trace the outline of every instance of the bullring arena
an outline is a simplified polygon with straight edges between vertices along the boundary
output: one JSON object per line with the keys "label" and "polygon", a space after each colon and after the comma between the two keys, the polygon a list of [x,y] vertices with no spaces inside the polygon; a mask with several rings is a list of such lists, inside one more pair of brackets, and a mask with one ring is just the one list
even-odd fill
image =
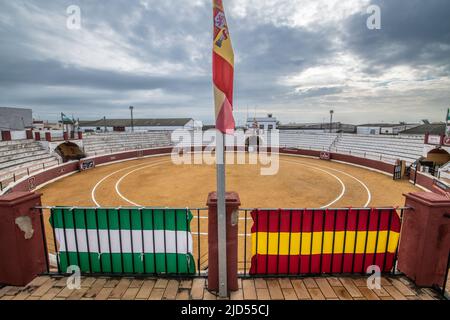
{"label": "bullring arena", "polygon": [[[260,176],[261,165],[243,165],[235,164],[227,166],[227,189],[235,191],[239,193],[243,207],[248,208],[292,208],[361,207],[378,206],[402,206],[404,202],[403,193],[420,190],[405,181],[393,181],[392,176],[375,171],[342,163],[324,161],[311,158],[281,155],[279,173],[272,176]],[[128,206],[157,207],[179,207],[200,208],[205,206],[207,193],[215,189],[215,166],[187,164],[179,165],[173,164],[170,156],[160,156],[138,160],[134,160],[98,167],[92,170],[82,172],[55,182],[40,189],[43,194],[43,204],[49,206],[98,206],[105,207]]]}
{"label": "bullring arena", "polygon": [[[440,299],[440,295],[434,290],[417,291],[412,283],[405,277],[396,275],[397,243],[401,222],[400,218],[408,208],[405,204],[405,194],[434,190],[434,179],[425,173],[412,171],[394,178],[398,160],[404,160],[408,167],[421,152],[424,141],[420,138],[394,138],[341,135],[288,133],[281,136],[283,141],[278,153],[271,153],[272,161],[279,160],[279,171],[273,175],[261,175],[262,170],[271,165],[249,164],[250,153],[228,153],[229,158],[243,156],[246,164],[227,164],[227,191],[234,191],[239,195],[240,203],[237,236],[237,269],[241,288],[230,298],[235,299],[275,298],[282,291],[281,298],[296,297],[300,299],[351,298],[380,299]],[[52,227],[50,212],[60,207],[70,210],[82,210],[86,217],[88,211],[100,214],[98,210],[125,210],[122,215],[127,216],[126,210],[149,210],[154,211],[163,210],[186,210],[192,213],[189,236],[185,231],[187,244],[192,236],[191,251],[196,274],[183,274],[194,281],[189,282],[189,297],[214,298],[206,289],[205,279],[211,271],[209,244],[207,196],[216,189],[215,165],[175,164],[171,156],[174,148],[167,133],[137,133],[132,134],[96,134],[84,137],[82,146],[88,157],[78,161],[60,162],[22,176],[17,174],[4,192],[6,197],[22,192],[36,192],[40,194],[41,205],[33,208],[43,213],[42,227],[49,256],[49,275],[67,276],[61,260],[68,243],[55,240],[55,231]],[[290,224],[299,213],[305,207],[301,220],[300,247],[292,249],[280,244],[282,237],[278,237],[278,250],[273,238],[265,245],[252,230],[261,226],[253,214],[258,209],[257,217],[265,210],[281,223],[280,212],[290,213]],[[299,262],[290,276],[305,276],[305,280],[290,280],[281,278],[289,275],[281,270],[256,269],[255,250],[263,256],[270,247],[278,265],[282,252],[292,254],[300,249],[299,257],[311,256],[308,263]],[[136,274],[135,264],[125,272],[123,260],[112,268],[112,274],[102,269],[109,264],[100,256],[113,251],[102,246],[100,255],[95,254],[88,260],[90,268],[83,267],[90,280],[102,275],[115,277]],[[363,268],[380,257],[379,264],[388,265],[384,270],[387,281],[381,291],[367,291],[362,286],[365,282]],[[313,220],[311,226],[322,230],[308,239],[306,219],[311,209],[319,217],[332,217],[335,227],[328,230],[334,232],[332,250],[324,248],[326,228]],[[157,279],[157,283],[172,284],[177,288],[177,292],[165,287],[156,289],[161,298],[183,292],[183,282],[161,280],[167,267],[167,259],[163,270],[149,269],[146,274]],[[350,229],[347,241],[347,218],[357,216],[356,227],[366,231],[352,238]],[[356,258],[351,265],[334,256],[334,250],[343,250]],[[317,278],[321,274],[327,274],[323,267],[335,270],[333,279]],[[100,269],[92,273],[91,264],[96,259],[101,259]],[[328,262],[324,265],[313,261],[313,252]],[[344,230],[342,218],[338,224],[345,234],[336,229],[338,215],[346,216]],[[72,254],[72,263],[81,258],[78,246]],[[84,234],[79,220],[74,230],[83,238]],[[389,224],[381,223],[383,212],[390,215]],[[272,280],[257,280],[257,276],[272,275]],[[122,230],[119,217],[119,233],[126,237],[130,232]],[[14,144],[29,144],[35,147],[35,141],[21,141]],[[75,150],[79,140],[73,140],[70,150]],[[117,286],[116,280],[107,280],[106,285]],[[131,250],[142,248],[132,240]],[[354,280],[339,276],[347,273],[354,276]],[[79,168],[90,163],[95,165],[84,170]],[[292,238],[299,239],[290,225]],[[164,237],[164,253],[169,242]],[[368,218],[366,226],[360,216]],[[372,218],[371,233],[369,237],[369,223]],[[331,159],[321,159],[324,153]],[[327,281],[327,287],[317,287]],[[129,282],[124,277],[119,283]],[[95,227],[99,233],[98,221]],[[352,280],[357,286],[356,292]]]}
{"label": "bullring arena", "polygon": [[[164,155],[100,166],[94,169],[74,174],[45,186],[39,190],[43,195],[42,200],[44,206],[86,207],[146,207],[189,208],[193,211],[194,219],[191,225],[194,243],[194,256],[197,260],[200,251],[200,269],[207,270],[208,263],[207,254],[208,217],[206,210],[196,211],[196,208],[205,208],[207,194],[215,188],[215,165],[174,164],[170,155]],[[260,175],[262,165],[236,164],[227,166],[227,190],[235,191],[239,194],[242,208],[294,208],[401,207],[404,203],[403,194],[420,190],[405,180],[393,181],[392,175],[349,164],[291,155],[279,155],[279,172],[272,176],[264,176]],[[241,210],[239,230],[239,261],[242,272],[245,258],[249,267],[251,254],[249,237],[251,233],[252,220],[247,214],[247,224],[245,224],[245,213]],[[53,248],[53,236],[49,222],[47,224],[47,237],[50,247]],[[247,254],[244,255],[244,239],[247,234]],[[45,219],[49,221],[48,211]]]}

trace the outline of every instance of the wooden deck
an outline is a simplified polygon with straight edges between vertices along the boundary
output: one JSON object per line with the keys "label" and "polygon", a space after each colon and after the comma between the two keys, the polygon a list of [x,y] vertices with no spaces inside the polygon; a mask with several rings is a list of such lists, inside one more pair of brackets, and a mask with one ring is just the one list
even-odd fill
{"label": "wooden deck", "polygon": [[[43,276],[37,278],[25,287],[6,287],[0,288],[0,300],[214,300],[218,298],[206,289],[207,279],[200,278],[185,280],[156,279],[152,278],[145,279],[123,278],[82,278],[80,290],[71,290],[66,287],[67,278],[60,278]],[[437,292],[431,289],[417,287],[405,277],[382,277],[382,290],[371,290],[367,288],[365,277],[330,277],[295,279],[284,278],[280,279],[239,279],[240,290],[231,294],[231,300],[437,300],[442,298]]]}

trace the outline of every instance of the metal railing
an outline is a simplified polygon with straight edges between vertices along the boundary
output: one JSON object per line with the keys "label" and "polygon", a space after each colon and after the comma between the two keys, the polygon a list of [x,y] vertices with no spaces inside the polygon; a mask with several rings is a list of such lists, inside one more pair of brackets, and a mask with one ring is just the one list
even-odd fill
{"label": "metal railing", "polygon": [[15,183],[20,180],[26,177],[30,177],[36,174],[52,168],[56,168],[61,164],[60,160],[56,158],[56,159],[48,162],[35,165],[17,170],[4,176],[0,181],[0,192],[8,188],[9,185]]}
{"label": "metal railing", "polygon": [[140,151],[155,148],[160,148],[173,147],[173,144],[160,144],[156,143],[154,144],[150,144],[133,146],[129,147],[115,147],[111,148],[105,147],[104,149],[100,149],[101,151],[95,150],[97,151],[90,151],[88,150],[90,149],[85,147],[84,151],[89,157],[113,155],[122,152]]}
{"label": "metal railing", "polygon": [[137,207],[101,208],[37,207],[42,218],[41,228],[44,236],[43,240],[47,262],[47,275],[70,275],[68,267],[79,267],[82,276],[131,276],[136,277],[143,276],[176,277],[205,277],[208,263],[206,245],[202,238],[205,234],[201,232],[201,213],[208,208],[143,208]]}
{"label": "metal railing", "polygon": [[[398,273],[397,267],[398,245],[394,253],[388,253],[387,249],[392,246],[391,227],[394,222],[394,214],[397,214],[400,223],[398,232],[400,236],[404,211],[411,208],[390,208],[353,208],[331,209],[240,209],[245,218],[243,243],[239,245],[239,269],[241,277],[295,277],[342,274],[367,274],[366,265],[375,265],[377,261],[382,272],[394,274]],[[336,224],[338,212],[345,212],[343,220],[345,227],[341,230],[343,238],[341,258],[335,250],[338,245]],[[376,254],[368,252],[369,225],[373,225],[377,228],[372,230],[371,239],[375,239],[375,253],[385,250],[382,257]],[[356,220],[356,230],[360,230],[361,235],[351,235],[347,229],[351,212],[352,219]],[[326,237],[324,233],[332,231],[331,252],[325,252],[324,247]],[[267,223],[264,228],[274,233],[273,238],[268,235],[262,237],[257,231],[262,223]],[[381,231],[380,226],[382,216],[381,211],[386,212],[389,216],[386,229]],[[255,248],[264,247],[266,257],[258,260],[255,254]],[[297,253],[292,255],[294,229],[299,242],[296,249]],[[314,254],[314,259],[319,259],[313,268],[313,243],[320,245],[320,251]],[[355,258],[357,251],[357,243],[364,246],[364,252],[360,253],[358,259],[363,261],[356,262]],[[383,231],[386,238],[383,249],[379,244],[380,235]],[[305,217],[305,212],[311,213],[311,218],[308,226]],[[288,246],[281,247],[280,238],[287,240]],[[320,233],[321,237],[317,242],[313,239],[314,235]],[[265,220],[262,216],[262,211],[270,211]],[[308,252],[303,253],[304,244],[309,244]],[[252,223],[248,223],[248,216],[253,213]],[[269,247],[276,248],[275,253],[269,251]],[[282,233],[280,227],[283,222],[284,229]],[[366,226],[368,230],[362,231],[362,226]],[[271,218],[275,221],[275,225],[270,222]],[[294,226],[294,220],[300,225]],[[349,261],[344,265],[344,259]],[[292,265],[297,265],[294,271]],[[327,231],[324,225],[328,224]],[[319,230],[311,232],[314,228]],[[393,268],[387,268],[390,264]],[[239,237],[240,242],[243,237]],[[283,261],[283,266],[279,261]]]}
{"label": "metal railing", "polygon": [[445,299],[450,300],[450,282],[449,278],[450,268],[450,251],[448,255],[447,266],[443,282],[441,285],[437,285],[433,288],[437,291],[442,295]]}

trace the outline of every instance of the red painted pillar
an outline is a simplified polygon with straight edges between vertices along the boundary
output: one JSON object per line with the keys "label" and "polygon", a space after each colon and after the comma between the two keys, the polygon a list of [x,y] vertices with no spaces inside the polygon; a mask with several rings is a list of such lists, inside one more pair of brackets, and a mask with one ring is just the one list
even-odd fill
{"label": "red painted pillar", "polygon": [[32,130],[26,130],[26,138],[29,140],[33,139],[33,134]]}
{"label": "red painted pillar", "polygon": [[35,132],[35,139],[36,141],[40,141],[41,139],[41,137],[40,132]]}
{"label": "red painted pillar", "polygon": [[5,141],[10,141],[12,140],[11,136],[11,132],[9,131],[3,131],[1,132],[2,140]]}
{"label": "red painted pillar", "polygon": [[442,286],[447,268],[448,258],[450,247],[450,199],[444,196],[434,193],[419,192],[406,194],[406,206],[413,209],[405,211],[402,227],[398,258],[398,269],[415,282],[417,286],[427,287],[438,286]]}
{"label": "red painted pillar", "polygon": [[51,132],[46,132],[45,135],[46,141],[51,142],[52,140]]}
{"label": "red painted pillar", "polygon": [[69,136],[68,132],[64,132],[63,134],[63,138],[65,141],[69,140]]}
{"label": "red painted pillar", "polygon": [[83,134],[80,130],[78,133],[78,139],[81,140],[83,139]]}
{"label": "red painted pillar", "polygon": [[[240,198],[238,194],[234,192],[230,192],[226,194],[226,217],[227,233],[226,237],[227,247],[227,274],[228,290],[229,292],[238,290],[238,230]],[[208,197],[207,204],[209,208],[208,215],[208,289],[217,292],[219,289],[218,262],[218,230],[217,207],[217,196],[216,192],[211,192]]]}
{"label": "red painted pillar", "polygon": [[48,271],[47,262],[46,250],[42,226],[42,218],[39,210],[34,208],[41,205],[41,195],[37,193],[23,192],[14,192],[0,197],[0,283],[15,286],[25,286],[34,279],[38,275]]}

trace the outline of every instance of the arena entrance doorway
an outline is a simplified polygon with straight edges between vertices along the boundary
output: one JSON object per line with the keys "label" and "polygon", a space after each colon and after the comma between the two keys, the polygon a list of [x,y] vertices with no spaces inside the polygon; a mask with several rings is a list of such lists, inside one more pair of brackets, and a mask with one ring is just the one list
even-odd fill
{"label": "arena entrance doorway", "polygon": [[66,162],[74,160],[79,160],[85,157],[84,153],[77,144],[70,142],[66,142],[61,144],[54,150],[62,158],[64,162]]}
{"label": "arena entrance doorway", "polygon": [[440,148],[436,148],[427,153],[427,157],[421,161],[421,166],[425,168],[425,171],[429,173],[434,176],[436,176],[438,172],[439,168],[450,162],[450,154],[445,150]]}
{"label": "arena entrance doorway", "polygon": [[440,166],[450,161],[450,155],[447,151],[443,149],[438,148],[430,151],[427,155],[426,161],[432,162]]}

